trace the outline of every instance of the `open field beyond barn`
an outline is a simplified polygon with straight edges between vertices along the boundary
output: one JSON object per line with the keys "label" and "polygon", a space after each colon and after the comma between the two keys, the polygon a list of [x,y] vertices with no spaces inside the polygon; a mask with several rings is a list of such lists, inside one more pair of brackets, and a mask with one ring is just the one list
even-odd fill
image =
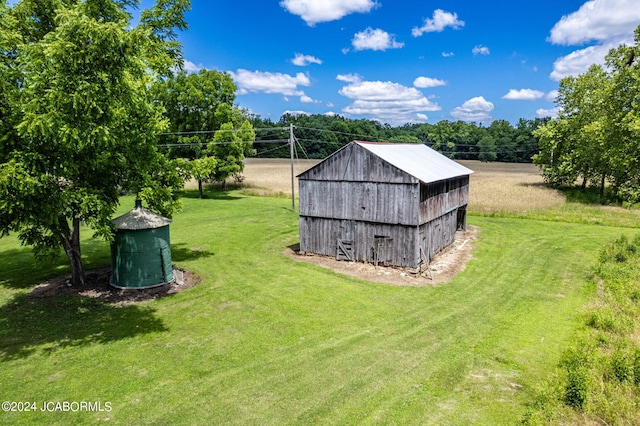
{"label": "open field beyond barn", "polygon": [[[470,211],[486,213],[507,211],[512,212],[521,212],[559,206],[564,204],[565,198],[560,192],[544,187],[542,179],[537,166],[532,164],[498,163],[484,163],[477,161],[460,161],[460,163],[474,171],[471,177],[470,203],[469,207]],[[286,159],[247,159],[244,174],[246,179],[243,183],[248,191],[263,195],[291,195],[291,162]],[[318,160],[294,160],[294,176],[317,164]],[[296,180],[294,184],[296,195],[298,189]]]}
{"label": "open field beyond barn", "polygon": [[[198,200],[194,191],[185,191],[183,211],[175,215],[170,229],[173,263],[200,276],[201,284],[164,298],[125,306],[113,305],[88,297],[33,297],[32,288],[45,279],[67,273],[66,259],[39,261],[12,236],[0,238],[0,400],[29,403],[28,410],[0,412],[0,424],[232,424],[243,425],[356,424],[515,424],[522,418],[543,383],[556,369],[562,352],[583,324],[582,311],[595,298],[597,285],[588,277],[602,246],[615,237],[640,233],[639,211],[567,203],[562,194],[544,188],[532,165],[464,164],[477,172],[472,176],[469,223],[480,229],[471,261],[453,280],[433,286],[392,286],[351,277],[284,256],[285,250],[298,242],[298,216],[290,210],[290,172],[287,160],[248,160],[242,188],[224,192],[215,190]],[[109,244],[90,239],[91,229],[83,229],[83,257],[88,270],[110,264]],[[91,410],[63,410],[63,403],[91,402]],[[124,197],[119,215],[133,207],[133,197]],[[300,162],[296,173],[310,165]]]}

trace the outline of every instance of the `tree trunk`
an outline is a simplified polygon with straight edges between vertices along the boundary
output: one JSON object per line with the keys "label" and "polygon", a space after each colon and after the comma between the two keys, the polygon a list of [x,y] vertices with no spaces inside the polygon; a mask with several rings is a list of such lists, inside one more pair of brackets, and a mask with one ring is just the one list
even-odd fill
{"label": "tree trunk", "polygon": [[71,285],[75,287],[85,285],[85,276],[81,258],[80,235],[80,220],[77,218],[73,218],[72,223],[72,229],[70,229],[66,218],[61,218],[60,223],[64,232],[61,238],[63,247],[69,261],[71,269]]}
{"label": "tree trunk", "polygon": [[604,197],[605,189],[605,185],[606,177],[603,173],[601,180],[600,189],[600,194],[603,198]]}
{"label": "tree trunk", "polygon": [[199,198],[203,198],[203,183],[201,179],[198,179],[198,186]]}

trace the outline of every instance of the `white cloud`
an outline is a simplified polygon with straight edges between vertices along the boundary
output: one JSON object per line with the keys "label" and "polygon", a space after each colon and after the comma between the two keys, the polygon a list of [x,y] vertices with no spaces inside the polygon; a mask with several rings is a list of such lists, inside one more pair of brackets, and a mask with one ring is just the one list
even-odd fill
{"label": "white cloud", "polygon": [[472,53],[475,55],[489,55],[490,53],[490,51],[488,47],[481,45],[477,45],[472,49]]}
{"label": "white cloud", "polygon": [[555,102],[559,94],[559,91],[557,90],[553,90],[546,94],[546,100],[553,102]]}
{"label": "white cloud", "polygon": [[446,58],[447,57],[451,57],[455,56],[454,52],[442,52],[442,56]]}
{"label": "white cloud", "polygon": [[293,116],[304,115],[311,115],[311,114],[305,111],[299,110],[291,111],[293,110],[287,110],[283,112],[282,115],[284,115],[288,114]]}
{"label": "white cloud", "polygon": [[238,95],[261,92],[271,94],[281,94],[287,96],[304,96],[304,92],[298,89],[298,86],[310,86],[310,79],[305,73],[298,73],[294,76],[286,74],[257,71],[250,71],[243,69],[239,69],[235,72],[229,72],[229,73],[238,87]]}
{"label": "white cloud", "polygon": [[434,87],[443,86],[447,85],[447,82],[443,80],[428,77],[420,76],[414,80],[413,85],[418,88],[429,88]]}
{"label": "white cloud", "polygon": [[280,5],[292,14],[299,16],[310,26],[314,26],[317,23],[338,20],[349,14],[356,13],[367,13],[379,5],[373,0],[281,0]]}
{"label": "white cloud", "polygon": [[558,118],[559,108],[553,108],[551,109],[540,109],[536,110],[536,115],[540,118],[548,117],[553,118]]}
{"label": "white cloud", "polygon": [[581,46],[589,42],[597,44],[590,46],[584,47],[556,60],[550,78],[556,81],[568,76],[576,76],[587,71],[592,64],[604,64],[606,56],[611,48],[614,48],[623,43],[628,44],[633,44],[633,34],[635,29],[640,21],[640,10],[637,0],[591,0],[584,3],[577,11],[565,16],[555,24],[550,33],[548,41],[555,44]]}
{"label": "white cloud", "polygon": [[187,72],[197,72],[202,69],[206,68],[201,64],[196,65],[196,64],[188,60],[184,60],[183,67],[183,69]]}
{"label": "white cloud", "polygon": [[512,100],[525,100],[532,101],[540,99],[545,96],[544,92],[536,90],[530,89],[523,89],[517,90],[512,88],[507,94],[502,97],[503,99]]}
{"label": "white cloud", "polygon": [[321,64],[324,62],[323,61],[313,56],[309,55],[305,55],[298,53],[296,53],[294,58],[291,60],[292,64],[296,65],[297,66],[307,66],[313,63],[317,64]]}
{"label": "white cloud", "polygon": [[442,32],[446,27],[450,27],[457,29],[465,25],[464,21],[459,20],[457,13],[452,13],[444,11],[440,9],[435,10],[431,19],[425,19],[423,27],[414,27],[411,34],[415,37],[421,36],[427,32]]}
{"label": "white cloud", "polygon": [[315,100],[307,95],[304,95],[304,94],[300,96],[300,102],[305,103],[317,103],[315,104],[321,103],[321,101]]}
{"label": "white cloud", "polygon": [[572,45],[578,45],[592,41],[605,41],[615,37],[632,35],[640,20],[640,8],[637,0],[592,0],[586,2],[575,12],[565,16],[553,27],[549,39],[553,44]]}
{"label": "white cloud", "polygon": [[339,93],[344,96],[352,99],[374,101],[390,101],[398,99],[412,100],[424,98],[424,95],[417,89],[404,86],[398,83],[377,81],[359,81],[351,84],[340,89]]}
{"label": "white cloud", "polygon": [[454,108],[450,113],[451,116],[459,120],[470,122],[476,122],[480,123],[492,121],[491,113],[494,109],[494,105],[483,97],[479,96],[468,100],[461,106]]}
{"label": "white cloud", "polygon": [[337,80],[349,83],[356,83],[362,81],[361,77],[357,74],[339,74],[336,78]]}
{"label": "white cloud", "polygon": [[402,48],[405,43],[400,43],[395,40],[395,35],[390,34],[380,29],[374,29],[370,27],[361,32],[356,33],[352,41],[352,45],[356,51],[369,49],[372,50],[384,50],[392,48]]}
{"label": "white cloud", "polygon": [[550,75],[550,78],[555,81],[559,81],[563,78],[569,76],[576,76],[586,72],[591,65],[596,64],[604,64],[606,55],[609,53],[609,50],[618,46],[623,43],[631,44],[633,39],[629,39],[616,39],[602,45],[590,46],[586,48],[575,51],[563,57],[558,58],[554,63],[554,69]]}
{"label": "white cloud", "polygon": [[394,125],[399,125],[411,122],[424,122],[427,118],[425,112],[432,111],[439,111],[441,107],[430,101],[416,88],[404,86],[398,83],[378,81],[362,81],[358,78],[353,78],[354,75],[338,76],[350,83],[338,91],[341,95],[353,100],[352,104],[342,109],[345,114],[368,116],[376,120]]}

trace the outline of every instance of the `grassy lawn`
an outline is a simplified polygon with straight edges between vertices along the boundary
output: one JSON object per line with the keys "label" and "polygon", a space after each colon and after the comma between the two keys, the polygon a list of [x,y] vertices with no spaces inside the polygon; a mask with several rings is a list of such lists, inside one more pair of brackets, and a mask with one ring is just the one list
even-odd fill
{"label": "grassy lawn", "polygon": [[[286,198],[256,197],[233,192],[211,194],[209,199],[184,198],[185,209],[174,217],[171,232],[174,265],[190,269],[203,277],[203,284],[164,299],[118,309],[83,297],[33,301],[24,295],[43,278],[65,273],[64,258],[56,262],[38,262],[10,236],[0,240],[0,401],[36,401],[39,410],[44,401],[85,401],[109,403],[110,412],[46,412],[0,413],[0,424],[91,424],[101,421],[113,424],[514,424],[520,419],[534,393],[533,387],[557,365],[562,350],[580,322],[579,313],[597,291],[586,275],[604,243],[623,234],[635,235],[638,223],[608,212],[605,220],[589,223],[592,212],[552,209],[525,218],[471,215],[469,222],[482,228],[474,258],[452,282],[435,287],[397,287],[358,280],[282,256],[283,249],[298,242],[298,220]],[[85,239],[84,252],[88,268],[109,264],[108,244]],[[126,198],[121,211],[127,211],[134,203]]]}

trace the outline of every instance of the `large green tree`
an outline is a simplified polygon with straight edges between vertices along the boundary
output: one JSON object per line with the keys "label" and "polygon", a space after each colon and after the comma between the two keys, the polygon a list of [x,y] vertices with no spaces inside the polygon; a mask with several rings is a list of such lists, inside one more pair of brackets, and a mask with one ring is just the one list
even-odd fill
{"label": "large green tree", "polygon": [[559,118],[543,127],[536,133],[540,139],[540,153],[534,157],[535,162],[543,168],[543,175],[546,181],[554,185],[571,185],[577,178],[582,178],[584,187],[589,180],[603,182],[609,168],[605,153],[605,142],[601,124],[605,118],[603,109],[610,81],[604,69],[598,65],[593,65],[587,72],[577,77],[567,77],[561,81],[557,103],[560,107]]}
{"label": "large green tree", "polygon": [[571,185],[580,177],[583,188],[590,182],[604,193],[605,183],[609,182],[614,193],[622,199],[634,203],[640,201],[640,144],[639,100],[640,96],[640,26],[635,33],[635,46],[623,45],[611,50],[606,59],[606,67],[594,65],[585,73],[576,77],[567,77],[561,81],[557,104],[560,109],[559,117],[540,127],[535,133],[540,142],[540,153],[534,156],[534,162],[542,168],[543,176],[548,183],[556,185]]}
{"label": "large green tree", "polygon": [[[154,80],[180,63],[180,45],[176,42],[174,29],[186,29],[183,13],[189,8],[189,0],[158,0],[150,9],[142,11],[137,25],[132,27],[132,17],[128,10],[139,2],[132,0],[24,0],[1,12],[0,44],[3,72],[0,85],[0,111],[6,132],[0,151],[0,235],[15,231],[23,244],[32,245],[37,255],[49,254],[63,248],[71,267],[73,285],[83,285],[84,279],[80,242],[81,223],[88,225],[99,235],[108,239],[112,236],[111,219],[118,205],[120,191],[132,191],[142,197],[151,208],[169,216],[179,203],[173,190],[181,182],[175,170],[156,149],[156,135],[167,127],[161,108],[152,102],[147,89]],[[13,112],[7,116],[4,105]]]}
{"label": "large green tree", "polygon": [[604,105],[604,112],[605,118],[601,126],[601,131],[606,137],[607,142],[606,159],[610,167],[610,174],[608,178],[611,182],[614,192],[621,198],[632,203],[640,203],[640,25],[635,32],[635,44],[631,46],[622,45],[615,49],[612,49],[607,57],[607,66],[610,71],[611,78]]}

